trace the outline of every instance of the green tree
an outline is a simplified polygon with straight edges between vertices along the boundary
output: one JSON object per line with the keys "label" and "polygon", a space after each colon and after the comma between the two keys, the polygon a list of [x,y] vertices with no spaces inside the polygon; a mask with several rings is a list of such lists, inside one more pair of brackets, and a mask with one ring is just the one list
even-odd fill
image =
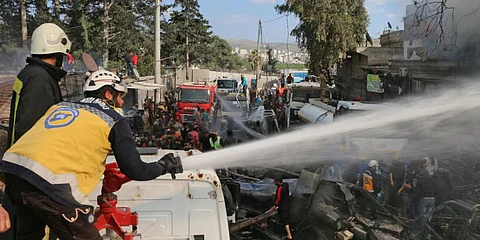
{"label": "green tree", "polygon": [[254,51],[251,51],[247,58],[247,61],[251,64],[251,68],[255,71],[260,70],[261,65],[262,61],[263,61],[261,56],[257,50],[252,50]]}
{"label": "green tree", "polygon": [[2,52],[9,52],[19,47],[21,40],[21,25],[20,10],[19,1],[13,0],[0,0],[0,5],[3,7],[0,7],[0,48]]}
{"label": "green tree", "polygon": [[308,51],[310,58],[308,63],[311,73],[315,74],[319,74],[322,69],[336,62],[345,55],[346,51],[353,49],[364,41],[364,36],[366,33],[369,20],[367,12],[364,6],[364,0],[332,0],[328,1],[324,0],[315,1],[305,0],[287,0],[284,4],[276,6],[276,10],[281,14],[292,13],[299,18],[299,24],[292,30],[291,34],[297,38],[298,45]]}
{"label": "green tree", "polygon": [[35,9],[35,17],[32,19],[31,24],[29,28],[29,34],[33,33],[33,30],[42,24],[52,22],[53,18],[49,11],[49,6],[48,8],[47,0],[34,0],[30,1],[30,4],[28,4],[30,9]]}
{"label": "green tree", "polygon": [[[278,62],[275,58],[273,54],[273,50],[272,48],[268,48],[267,53],[268,58],[266,63],[263,65],[262,69],[263,71],[272,73],[276,72],[276,68],[275,67]],[[271,69],[269,69],[269,66],[271,66]]]}
{"label": "green tree", "polygon": [[167,38],[163,38],[165,45],[167,56],[174,56],[173,61],[175,61],[176,65],[191,64],[196,64],[200,65],[205,63],[208,61],[203,57],[209,49],[208,45],[212,42],[211,34],[209,22],[202,15],[199,10],[199,3],[195,0],[176,0],[174,4],[174,9],[169,20],[166,24],[167,26],[163,27],[166,34],[171,35]]}

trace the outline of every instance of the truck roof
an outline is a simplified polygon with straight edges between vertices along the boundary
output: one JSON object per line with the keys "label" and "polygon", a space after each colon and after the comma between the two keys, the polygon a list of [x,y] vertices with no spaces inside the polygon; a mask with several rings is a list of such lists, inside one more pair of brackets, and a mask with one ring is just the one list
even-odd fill
{"label": "truck roof", "polygon": [[[217,186],[220,182],[218,178],[214,169],[204,169],[186,170],[186,168],[182,174],[176,174],[176,179],[189,180],[199,180],[208,181],[212,183]],[[176,156],[178,155],[182,160],[188,157],[187,153],[190,151],[176,150],[167,149],[145,148],[138,148],[141,158],[145,162],[155,162],[168,153],[172,153]],[[112,154],[107,157],[106,164],[110,163],[115,162],[115,158]],[[164,174],[156,179],[172,179],[170,174]],[[191,151],[194,155],[203,154],[199,150],[193,149]]]}
{"label": "truck roof", "polygon": [[183,89],[208,89],[211,87],[207,85],[181,85],[180,88]]}
{"label": "truck roof", "polygon": [[321,86],[321,84],[320,83],[308,82],[301,82],[299,83],[293,83],[288,85],[289,87],[293,89],[300,88],[320,88]]}

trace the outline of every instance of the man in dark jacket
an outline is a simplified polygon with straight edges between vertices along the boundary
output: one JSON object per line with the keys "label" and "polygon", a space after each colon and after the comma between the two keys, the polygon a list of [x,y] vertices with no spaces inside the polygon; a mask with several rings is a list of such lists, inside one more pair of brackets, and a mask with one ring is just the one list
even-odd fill
{"label": "man in dark jacket", "polygon": [[32,36],[31,57],[28,57],[26,61],[28,64],[18,75],[13,87],[13,91],[11,105],[9,131],[9,139],[8,144],[10,146],[35,124],[38,119],[43,116],[48,109],[53,105],[62,101],[62,97],[59,85],[59,81],[65,76],[67,72],[61,69],[64,57],[69,51],[71,44],[67,36],[61,28],[51,23],[46,23],[38,27],[34,32]]}
{"label": "man in dark jacket", "polygon": [[[19,73],[14,83],[11,103],[9,127],[8,146],[12,145],[32,127],[46,112],[51,106],[62,101],[62,96],[58,82],[68,73],[60,68],[63,63],[63,59],[70,51],[71,43],[64,31],[56,25],[51,23],[45,23],[40,26],[33,32],[31,40],[31,52],[32,57],[27,58],[28,65]],[[7,180],[6,187],[6,194],[3,205],[11,215],[10,217],[13,222],[15,214],[13,207],[8,197],[8,192],[9,184]],[[15,239],[14,233],[16,229],[13,229],[4,234],[0,234],[0,239],[4,239],[8,240]],[[0,179],[1,182],[6,180]]]}
{"label": "man in dark jacket", "polygon": [[272,212],[277,209],[279,214],[281,223],[284,225],[287,233],[286,239],[293,239],[290,229],[289,222],[290,224],[290,198],[289,187],[288,183],[284,182],[282,178],[278,177],[274,179],[274,183],[277,187],[276,193],[275,196],[275,204],[266,212]]}
{"label": "man in dark jacket", "polygon": [[231,130],[227,130],[227,136],[224,141],[224,146],[226,147],[231,146],[235,146],[233,145],[237,144],[237,140],[233,135],[233,131]]}

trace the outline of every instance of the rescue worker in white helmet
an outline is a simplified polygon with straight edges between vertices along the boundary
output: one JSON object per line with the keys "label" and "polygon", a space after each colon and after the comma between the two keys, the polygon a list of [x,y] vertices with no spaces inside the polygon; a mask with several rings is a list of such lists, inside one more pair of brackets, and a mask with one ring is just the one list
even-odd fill
{"label": "rescue worker in white helmet", "polygon": [[[11,101],[7,147],[9,147],[25,134],[45,113],[51,106],[62,101],[62,96],[59,85],[59,81],[68,73],[61,69],[64,57],[70,51],[71,43],[65,32],[57,25],[50,23],[45,23],[36,28],[33,33],[31,39],[31,47],[30,52],[31,56],[26,59],[27,65],[20,71],[14,83]],[[6,193],[3,200],[3,205],[10,215],[12,221],[2,221],[5,212],[0,210],[0,239],[5,240],[14,240],[15,224],[16,213],[8,195],[9,189],[13,186],[8,183],[9,176],[0,176],[0,181],[5,182],[6,186]],[[13,224],[11,230],[3,234],[10,226],[9,222]]]}
{"label": "rescue worker in white helmet", "polygon": [[[377,170],[379,165],[378,161],[374,160],[371,160],[368,165],[368,169],[365,170],[363,174],[363,188],[370,193],[376,198],[378,193],[380,192],[379,186],[378,185],[378,181]],[[370,209],[371,220],[372,219],[376,219],[376,206],[374,202],[367,199],[366,206],[366,207]]]}
{"label": "rescue worker in white helmet", "polygon": [[51,107],[43,117],[6,152],[0,164],[0,170],[10,174],[14,188],[10,190],[11,197],[17,208],[19,227],[17,233],[18,239],[41,240],[44,236],[45,224],[60,239],[98,240],[102,239],[94,225],[93,208],[90,204],[87,197],[99,183],[105,168],[105,160],[110,151],[114,153],[116,161],[121,171],[132,180],[143,181],[152,180],[165,173],[183,173],[181,161],[170,153],[162,157],[158,162],[146,163],[141,160],[127,122],[115,109],[121,107],[123,103],[122,97],[128,91],[113,72],[102,70],[93,73],[86,83],[84,90],[86,98],[77,103],[62,102]]}

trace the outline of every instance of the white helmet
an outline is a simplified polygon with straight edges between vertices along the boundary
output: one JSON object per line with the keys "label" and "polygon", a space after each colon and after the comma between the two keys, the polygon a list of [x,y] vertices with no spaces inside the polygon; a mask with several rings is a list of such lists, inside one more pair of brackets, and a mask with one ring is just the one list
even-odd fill
{"label": "white helmet", "polygon": [[370,167],[378,167],[379,165],[377,161],[375,160],[371,160],[368,165]]}
{"label": "white helmet", "polygon": [[91,92],[96,91],[105,86],[110,86],[117,91],[122,93],[121,97],[125,96],[127,92],[127,86],[117,75],[112,72],[105,70],[99,70],[92,73],[91,74],[87,80],[84,87],[84,93],[87,92]]}
{"label": "white helmet", "polygon": [[58,53],[62,53],[66,55],[70,51],[71,43],[66,34],[60,27],[52,23],[44,23],[34,30],[31,40],[31,54],[36,54],[40,55]]}

